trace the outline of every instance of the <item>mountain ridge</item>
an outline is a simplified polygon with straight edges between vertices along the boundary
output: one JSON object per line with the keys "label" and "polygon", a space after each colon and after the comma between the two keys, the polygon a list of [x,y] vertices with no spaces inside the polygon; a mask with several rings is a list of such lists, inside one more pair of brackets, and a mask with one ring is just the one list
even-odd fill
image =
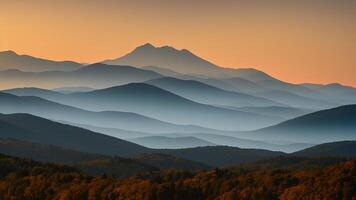
{"label": "mountain ridge", "polygon": [[0,70],[13,69],[36,72],[43,71],[51,71],[55,70],[62,71],[69,71],[77,69],[83,66],[82,64],[71,61],[54,61],[46,59],[40,58],[35,57],[27,55],[20,55],[15,52],[16,51],[9,50],[8,51],[4,51],[0,52]]}

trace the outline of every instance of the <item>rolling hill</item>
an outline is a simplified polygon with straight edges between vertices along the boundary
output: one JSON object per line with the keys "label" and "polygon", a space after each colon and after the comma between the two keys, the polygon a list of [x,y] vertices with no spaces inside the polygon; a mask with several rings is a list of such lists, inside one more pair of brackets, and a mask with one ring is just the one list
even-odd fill
{"label": "rolling hill", "polygon": [[304,142],[319,143],[344,140],[356,140],[356,105],[347,105],[334,108],[315,112],[283,122],[277,125],[250,132],[240,135],[248,138],[269,139],[274,138],[277,140],[281,140],[299,142]]}
{"label": "rolling hill", "polygon": [[257,149],[243,149],[235,147],[221,146],[209,146],[207,147],[201,147],[181,149],[177,149],[157,150],[158,151],[165,154],[169,154],[177,157],[181,157],[189,160],[193,160],[210,166],[217,167],[215,166],[225,167],[234,165],[242,163],[251,162],[259,160],[278,156],[285,155],[284,153],[280,152],[272,151]]}
{"label": "rolling hill", "polygon": [[117,111],[132,112],[155,118],[161,120],[176,124],[196,125],[209,128],[229,131],[236,130],[249,130],[274,124],[279,122],[280,118],[260,115],[251,113],[216,107],[199,103],[189,100],[167,91],[151,85],[142,83],[133,83],[125,85],[113,87],[89,92],[71,94],[69,99],[65,102],[60,102],[85,109],[98,111],[109,110]]}
{"label": "rolling hill", "polygon": [[[32,148],[34,147],[28,143],[37,143],[43,145],[52,145],[71,150],[109,156],[135,157],[141,154],[150,154],[152,153],[167,154],[180,158],[197,162],[212,166],[223,166],[248,162],[285,154],[266,150],[250,149],[243,149],[232,147],[219,146],[191,148],[185,149],[154,149],[146,148],[136,144],[123,140],[109,136],[97,133],[80,128],[55,122],[42,118],[27,114],[10,114],[8,115],[0,114],[0,138],[6,139],[9,138],[26,142],[26,145],[21,145],[17,150],[12,147],[12,152],[17,152],[21,155],[31,155],[36,156],[35,152],[39,152],[37,149],[41,147]],[[44,158],[48,157],[48,152],[44,152],[40,155]],[[77,155],[69,155],[68,153],[61,156],[72,156],[72,160]],[[55,148],[52,152],[57,152],[61,149]],[[30,152],[26,151],[31,148]],[[109,162],[106,159],[105,163]]]}
{"label": "rolling hill", "polygon": [[12,139],[6,139],[0,138],[0,150],[1,154],[22,158],[31,159],[37,161],[64,164],[72,166],[78,169],[88,175],[100,175],[104,174],[122,178],[132,176],[141,173],[149,173],[153,171],[158,171],[158,169],[166,169],[189,170],[196,171],[194,170],[210,169],[209,166],[182,158],[175,157],[170,155],[147,153],[132,157],[133,158],[112,157],[104,155],[82,152],[63,148],[58,146],[41,144]]}
{"label": "rolling hill", "polygon": [[[153,171],[158,171],[158,168],[153,167],[142,162],[127,158],[113,157],[102,155],[82,152],[51,145],[40,144],[11,139],[4,139],[0,138],[0,150],[1,154],[44,162],[56,163],[61,165],[65,164],[76,168],[80,171],[87,175],[96,176],[100,176],[104,174],[120,178],[122,178],[136,175],[140,173],[149,173]],[[157,165],[164,162],[163,160],[157,163],[153,159],[151,163]],[[190,166],[188,161],[185,165]],[[181,163],[185,163],[183,159]]]}
{"label": "rolling hill", "polygon": [[55,122],[42,118],[27,114],[10,114],[8,115],[0,114],[0,138],[11,138],[42,144],[47,144],[59,146],[66,148],[85,152],[109,155],[128,156],[141,154],[147,152],[146,148],[120,139],[90,131],[80,128]]}
{"label": "rolling hill", "polygon": [[183,80],[169,77],[161,78],[147,81],[147,83],[171,92],[191,100],[201,103],[215,105],[233,106],[237,107],[248,106],[276,106],[281,104],[274,102],[270,100],[249,95],[241,93],[233,92],[226,91],[194,80]]}
{"label": "rolling hill", "polygon": [[[276,144],[268,141],[255,139],[255,140],[240,138],[237,136],[218,135],[214,134],[194,133],[196,134],[188,134],[188,135],[219,145],[224,145],[234,147],[245,148],[264,149],[274,151],[280,151],[284,152],[289,153],[304,149],[313,146],[313,144],[301,143]],[[183,135],[179,137],[187,136],[187,134]]]}
{"label": "rolling hill", "polygon": [[307,157],[348,157],[348,158],[352,157],[356,157],[356,141],[339,141],[337,142],[324,143],[319,145],[318,145],[293,153],[292,155],[296,156]]}
{"label": "rolling hill", "polygon": [[70,121],[71,123],[84,124],[89,124],[93,126],[109,128],[115,128],[123,130],[158,133],[181,132],[217,132],[215,130],[194,126],[190,126],[178,125],[157,120],[133,113],[112,111],[98,112],[93,112],[53,102],[37,97],[25,96],[21,97],[5,93],[0,93],[0,113],[8,114],[13,113],[27,113],[51,119],[65,121]]}

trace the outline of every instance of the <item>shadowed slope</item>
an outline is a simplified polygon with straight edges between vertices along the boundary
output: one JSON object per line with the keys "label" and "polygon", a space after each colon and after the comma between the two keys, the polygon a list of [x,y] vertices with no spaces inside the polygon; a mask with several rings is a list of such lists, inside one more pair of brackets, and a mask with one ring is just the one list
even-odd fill
{"label": "shadowed slope", "polygon": [[286,121],[274,126],[247,133],[243,136],[250,138],[269,139],[274,138],[277,140],[308,142],[314,142],[318,143],[342,140],[356,140],[356,105],[348,105],[339,107],[320,111],[319,111]]}

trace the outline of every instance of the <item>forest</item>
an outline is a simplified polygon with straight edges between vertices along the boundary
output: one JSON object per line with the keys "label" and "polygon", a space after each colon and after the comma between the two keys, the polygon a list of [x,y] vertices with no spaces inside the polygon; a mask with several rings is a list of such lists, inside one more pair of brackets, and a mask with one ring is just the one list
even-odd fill
{"label": "forest", "polygon": [[281,157],[246,165],[240,165],[229,168],[218,168],[211,170],[189,171],[168,169],[149,173],[143,173],[128,178],[120,179],[110,176],[89,176],[72,167],[64,165],[36,162],[31,160],[5,156],[0,156],[0,195],[3,200],[34,200],[43,199],[74,200],[87,199],[94,200],[98,199],[119,200],[139,199],[150,200],[165,200],[170,199],[181,200],[210,200],[214,199],[223,200],[248,199],[356,199],[356,159],[329,158],[309,159]]}

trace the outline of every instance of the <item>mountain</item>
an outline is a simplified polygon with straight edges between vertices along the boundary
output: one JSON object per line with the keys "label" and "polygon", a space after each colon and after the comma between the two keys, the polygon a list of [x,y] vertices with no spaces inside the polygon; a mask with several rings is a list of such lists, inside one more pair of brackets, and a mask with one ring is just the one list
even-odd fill
{"label": "mountain", "polygon": [[190,81],[197,81],[221,89],[232,92],[248,94],[249,95],[266,99],[285,105],[293,107],[302,107],[314,109],[323,109],[348,104],[356,103],[356,89],[351,87],[345,86],[338,84],[321,85],[317,84],[293,84],[282,81],[276,79],[248,80],[243,77],[221,78],[202,77],[182,74],[174,71],[158,67],[144,67],[143,68],[152,70],[167,76]]}
{"label": "mountain", "polygon": [[85,109],[98,111],[109,110],[131,112],[137,113],[157,119],[177,124],[190,124],[208,128],[228,131],[239,130],[249,130],[274,124],[279,122],[280,118],[260,115],[239,111],[202,104],[186,99],[170,92],[148,84],[142,83],[133,83],[125,85],[113,87],[89,92],[71,94],[69,99],[62,103]]}
{"label": "mountain", "polygon": [[[304,108],[313,109],[323,109],[343,105],[344,103],[338,100],[333,100],[324,94],[320,92],[311,89],[302,85],[288,83],[275,79],[271,80],[251,81],[241,78],[230,78],[228,79],[220,79],[228,84],[227,90],[231,91],[240,92],[251,95],[271,100],[278,103],[286,105],[290,107]],[[218,88],[226,88],[225,84]]]}
{"label": "mountain", "polygon": [[239,135],[248,138],[269,139],[274,138],[280,140],[299,142],[304,142],[319,143],[344,140],[356,140],[356,105],[348,105],[315,112],[283,122],[277,125]]}
{"label": "mountain", "polygon": [[149,173],[153,171],[158,171],[158,169],[198,170],[211,168],[209,166],[182,158],[175,157],[170,155],[148,153],[139,155],[132,158],[112,157],[104,155],[82,152],[51,145],[40,144],[11,139],[6,139],[0,138],[0,150],[2,154],[23,158],[30,159],[37,161],[64,164],[72,166],[78,169],[88,175],[100,175],[104,174],[122,178],[139,174],[140,173]]}
{"label": "mountain", "polygon": [[112,66],[99,63],[85,66],[73,71],[65,71],[67,72],[59,71],[37,72],[25,72],[17,70],[10,70],[0,71],[0,78],[2,82],[2,88],[27,87],[54,88],[63,87],[73,87],[71,86],[83,87],[102,88],[134,82],[141,82],[162,77],[162,75],[152,71],[140,69],[128,66]]}
{"label": "mountain", "polygon": [[[4,139],[0,138],[0,150],[2,154],[44,162],[48,162],[68,165],[76,168],[80,171],[87,175],[96,176],[100,176],[104,174],[121,178],[136,175],[140,173],[149,173],[153,171],[158,171],[158,168],[156,168],[138,161],[132,159],[117,157],[111,157],[103,155],[82,152],[51,145],[39,144],[11,139]],[[163,162],[163,158],[159,163],[152,162],[153,164],[158,165]]]}
{"label": "mountain", "polygon": [[235,165],[241,163],[251,162],[259,160],[278,156],[285,155],[284,153],[280,152],[272,151],[257,149],[243,149],[235,147],[221,146],[209,146],[207,147],[200,147],[181,149],[169,149],[163,150],[164,154],[169,154],[177,157],[181,157],[189,160],[193,160],[213,167],[219,166],[223,167]]}
{"label": "mountain", "polygon": [[[27,113],[51,119],[65,121],[70,121],[71,123],[84,124],[89,124],[93,126],[111,128],[115,128],[125,130],[144,132],[162,133],[177,132],[215,132],[217,131],[200,127],[185,125],[178,125],[161,121],[133,113],[113,111],[97,112],[88,111],[46,100],[38,97],[22,96],[22,97],[0,92],[0,113],[10,114],[11,113]],[[128,135],[131,132],[127,132]]]}
{"label": "mountain", "polygon": [[322,109],[334,107],[342,105],[356,103],[354,94],[353,90],[348,87],[344,86],[340,86],[339,91],[346,90],[345,94],[351,93],[351,95],[343,95],[339,93],[334,93],[330,94],[314,88],[318,84],[313,84],[314,87],[311,87],[312,84],[293,84],[282,81],[277,79],[254,81],[247,80],[243,78],[235,77],[236,78],[219,79],[227,84],[215,84],[216,81],[206,80],[198,80],[210,85],[212,85],[225,90],[237,92],[241,92],[247,94],[271,100],[292,107],[301,107],[315,109]]}
{"label": "mountain", "polygon": [[147,152],[147,148],[120,139],[90,131],[80,128],[55,122],[42,118],[27,114],[10,114],[8,115],[0,114],[0,138],[11,138],[42,144],[49,144],[80,151],[99,154],[125,156],[136,155]]}
{"label": "mountain", "polygon": [[[341,105],[355,103],[355,98],[342,99],[336,98],[329,98],[321,92],[308,88],[303,85],[293,84],[278,80],[261,71],[250,68],[234,69],[230,68],[226,68],[216,65],[197,56],[185,49],[179,50],[168,46],[156,47],[148,43],[134,49],[133,51],[121,57],[111,60],[102,61],[105,63],[115,65],[129,65],[149,69],[163,74],[167,76],[183,79],[195,80],[206,83],[221,89],[237,92],[245,93],[251,95],[269,99],[273,101],[278,100],[278,98],[267,98],[270,91],[276,91],[287,92],[287,94],[278,94],[283,96],[279,100],[288,100],[277,102],[294,107],[300,107],[307,104],[307,108],[325,109]],[[218,79],[225,82],[225,84],[218,81],[208,80],[209,78]],[[293,104],[293,97],[290,95],[297,95],[295,101],[299,104]],[[307,98],[304,103],[300,98]],[[187,75],[190,77],[185,77],[181,75]],[[269,97],[273,97],[273,93]],[[200,79],[207,79],[205,80],[198,80]]]}
{"label": "mountain", "polygon": [[26,141],[9,138],[2,137],[0,140],[0,150],[1,154],[36,160],[36,161],[51,162],[67,164],[71,164],[78,163],[83,161],[96,160],[103,158],[109,158],[106,156],[84,152],[77,151],[63,148],[58,146],[43,144],[34,143]]}
{"label": "mountain", "polygon": [[137,144],[150,148],[171,149],[185,148],[189,148],[203,146],[216,146],[216,144],[200,139],[193,137],[180,137],[160,136],[147,136],[145,137],[141,137],[130,139],[128,140],[130,141]]}
{"label": "mountain", "polygon": [[70,71],[78,69],[82,67],[83,65],[75,62],[69,61],[53,61],[45,59],[38,58],[27,55],[18,55],[16,52],[12,51],[3,51],[1,52],[0,53],[0,70],[15,69],[28,72],[52,71]]}
{"label": "mountain", "polygon": [[185,49],[179,50],[169,46],[156,47],[151,44],[147,43],[134,49],[133,51],[121,57],[115,59],[103,61],[103,63],[114,65],[127,65],[139,67],[152,66],[161,68],[165,68],[169,70],[184,74],[191,75],[205,76],[214,77],[242,77],[249,80],[269,80],[274,78],[262,72],[255,69],[241,69],[223,68],[218,66],[195,55],[191,52]]}
{"label": "mountain", "polygon": [[171,92],[191,100],[201,103],[215,105],[233,106],[237,107],[246,106],[271,106],[282,105],[277,103],[270,100],[257,97],[241,93],[233,92],[226,91],[200,82],[192,80],[184,80],[168,77],[163,78],[155,79],[147,81],[147,83]]}
{"label": "mountain", "polygon": [[334,142],[326,143],[314,146],[294,153],[292,155],[296,156],[309,157],[356,157],[356,141],[341,141],[337,142]]}
{"label": "mountain", "polygon": [[[177,90],[175,90],[175,84],[172,85],[174,91],[171,92],[175,93],[184,94],[188,99],[191,95],[193,97],[189,98],[202,103],[221,104],[227,103],[235,104],[239,104],[237,102],[249,104],[254,103],[254,106],[243,107],[221,106],[223,108],[250,113],[254,113],[260,115],[275,117],[277,120],[279,117],[279,122],[299,116],[313,111],[311,110],[297,108],[277,106],[263,106],[258,103],[264,103],[269,105],[269,100],[259,99],[252,96],[230,92],[225,91],[209,86],[203,84],[195,81],[179,80],[177,78],[177,82],[182,83],[182,87],[181,84],[177,84]],[[70,96],[64,95],[61,93],[49,90],[37,88],[17,88],[2,91],[4,92],[12,94],[19,96],[35,96],[43,98],[52,101],[65,103],[70,104]],[[162,85],[163,88],[171,88],[170,85],[164,80],[168,79],[168,83],[172,79],[172,83],[176,82],[174,78],[162,78],[163,79],[155,79],[146,83],[149,83],[158,81],[159,85]],[[245,101],[240,101],[241,99]]]}
{"label": "mountain", "polygon": [[195,133],[193,134],[188,134],[180,135],[180,137],[185,136],[191,136],[219,145],[224,145],[234,147],[245,148],[264,149],[274,151],[282,151],[288,153],[293,152],[307,148],[313,146],[313,144],[301,143],[278,144],[275,144],[271,142],[267,141],[262,141],[257,139],[253,140],[224,135],[209,134],[203,133]]}

